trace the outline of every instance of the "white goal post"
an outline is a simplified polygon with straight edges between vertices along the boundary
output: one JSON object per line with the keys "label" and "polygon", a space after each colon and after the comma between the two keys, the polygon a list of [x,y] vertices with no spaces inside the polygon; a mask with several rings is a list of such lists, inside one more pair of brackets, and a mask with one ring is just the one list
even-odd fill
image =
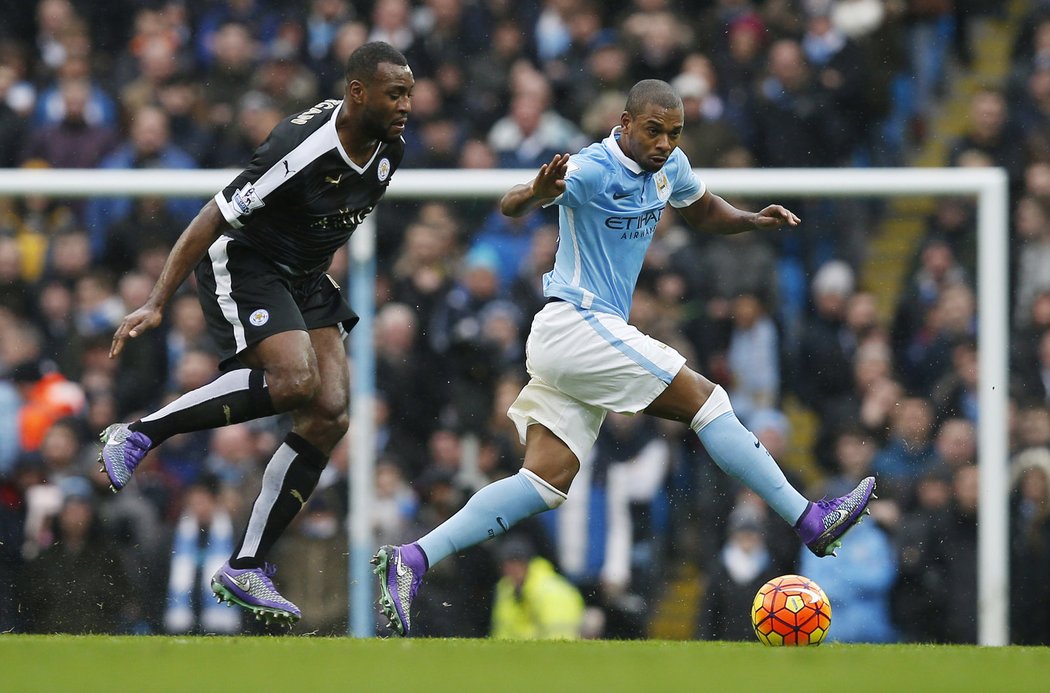
{"label": "white goal post", "polygon": [[[1008,469],[1008,253],[1009,221],[1007,179],[1003,169],[725,169],[697,171],[717,194],[767,198],[771,202],[783,197],[880,197],[956,195],[974,196],[977,201],[978,271],[979,420],[978,641],[980,645],[1004,645],[1009,642],[1008,623],[1009,590]],[[351,334],[352,382],[350,569],[350,615],[352,635],[367,637],[373,633],[373,585],[368,560],[374,549],[368,519],[375,459],[372,402],[374,392],[373,309],[375,226],[370,217],[351,238],[350,300],[362,320]],[[0,170],[0,196],[40,195],[70,197],[124,196],[209,197],[232,180],[240,170]],[[385,199],[372,215],[379,215],[398,199],[494,198],[534,175],[533,170],[402,170],[397,173]]]}

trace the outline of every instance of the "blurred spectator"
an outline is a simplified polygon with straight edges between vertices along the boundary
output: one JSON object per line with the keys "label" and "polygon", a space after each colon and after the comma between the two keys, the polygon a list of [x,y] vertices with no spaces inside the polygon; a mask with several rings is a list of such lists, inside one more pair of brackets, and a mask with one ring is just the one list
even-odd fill
{"label": "blurred spectator", "polygon": [[749,505],[740,505],[730,513],[728,521],[728,536],[709,575],[706,576],[706,590],[701,602],[696,637],[703,640],[726,640],[749,641],[755,636],[749,617],[755,594],[762,585],[777,574],[763,532],[763,518]]}
{"label": "blurred spectator", "polygon": [[550,562],[534,553],[534,549],[521,538],[511,537],[503,540],[496,550],[500,561],[503,576],[497,584],[493,603],[491,637],[498,639],[526,640],[579,639],[584,611],[584,602],[578,590],[567,580],[558,573]]}
{"label": "blurred spectator", "polygon": [[834,595],[834,624],[827,635],[828,641],[849,642],[895,642],[897,638],[891,619],[890,594],[896,579],[896,564],[893,545],[887,532],[876,523],[863,522],[850,531],[849,538],[837,552],[834,565],[816,558],[810,551],[803,549],[800,555],[799,572],[818,583],[829,594]]}
{"label": "blurred spectator", "polygon": [[[936,337],[937,323],[931,324],[929,315],[935,308],[944,290],[951,286],[964,283],[966,279],[964,271],[958,264],[948,244],[942,240],[930,239],[920,251],[920,265],[902,292],[894,319],[892,331],[894,351],[897,362],[901,364],[904,374],[916,380],[915,387],[921,387],[922,381],[928,374],[921,370],[922,349]],[[911,352],[913,348],[918,349],[918,354]]]}
{"label": "blurred spectator", "polygon": [[186,488],[183,498],[181,513],[176,523],[172,542],[164,628],[167,633],[222,634],[236,633],[240,628],[241,612],[216,603],[210,585],[211,576],[221,567],[233,550],[235,542],[233,524],[229,515],[221,506],[219,500],[219,480],[214,477],[203,477]]}
{"label": "blurred spectator", "polygon": [[[450,557],[428,571],[428,589],[417,596],[413,603],[413,633],[429,637],[482,637],[490,632],[491,622],[492,587],[499,578],[498,567],[489,552],[484,547],[473,547],[467,551]],[[414,487],[420,496],[420,507],[415,526],[409,530],[411,536],[432,529],[460,509],[465,501],[463,491],[454,484],[454,472],[439,466],[432,466],[416,479]],[[524,531],[529,528],[518,525]]]}
{"label": "blurred spectator", "polygon": [[[243,28],[235,30],[241,35],[236,39],[240,44],[242,35],[246,40],[258,41],[265,45],[276,37],[279,25],[279,16],[269,8],[267,0],[226,0],[211,4],[201,15],[195,28],[196,49],[198,62],[213,74],[221,73],[226,69],[240,64],[239,59],[232,63],[228,60],[231,56],[227,42],[230,38],[230,27],[235,26]],[[226,74],[227,79],[233,75]]]}
{"label": "blurred spectator", "polygon": [[303,610],[303,619],[296,625],[302,632],[330,636],[343,635],[347,632],[348,602],[347,590],[349,565],[345,553],[348,540],[345,529],[345,519],[340,513],[340,503],[336,497],[339,493],[335,487],[328,487],[313,495],[306,506],[291,525],[288,540],[278,545],[279,559],[282,569],[282,584],[287,584],[286,594]]}
{"label": "blurred spectator", "polygon": [[51,124],[33,129],[21,153],[21,161],[39,160],[54,168],[94,168],[116,145],[118,140],[115,132],[105,125],[89,123],[87,115],[90,93],[90,82],[82,79],[69,79],[59,86],[59,95],[62,105],[62,115]]}
{"label": "blurred spectator", "polygon": [[1045,448],[1031,448],[1017,455],[1011,463],[1012,492],[1011,499],[1011,583],[1010,587],[1011,607],[1011,643],[1021,645],[1046,645],[1050,640],[1050,583],[1044,578],[1050,570],[1050,451]]}
{"label": "blurred spectator", "polygon": [[805,4],[807,19],[801,45],[807,61],[814,69],[816,82],[830,97],[836,108],[840,109],[844,156],[850,157],[855,154],[876,116],[873,107],[880,107],[881,103],[873,93],[873,84],[869,76],[872,72],[864,49],[834,25],[832,14],[834,3],[830,0],[809,0]]}
{"label": "blurred spectator", "polygon": [[487,43],[488,33],[480,5],[462,0],[422,0],[420,8],[413,14],[414,41],[405,54],[410,64],[416,67],[418,74],[425,76],[437,76],[441,71],[477,55]]}
{"label": "blurred spectator", "polygon": [[966,276],[976,276],[977,240],[975,231],[976,225],[976,207],[972,199],[953,197],[940,197],[937,201],[935,210],[927,220],[924,240],[921,245],[925,247],[929,242],[940,241],[947,243]]}
{"label": "blurred spectator", "polygon": [[184,151],[194,160],[202,165],[217,166],[211,159],[210,151],[213,146],[214,135],[208,128],[205,117],[207,107],[202,98],[202,85],[197,82],[185,71],[173,75],[158,86],[156,97],[157,104],[164,110],[168,117],[170,135],[172,144]]}
{"label": "blurred spectator", "polygon": [[376,378],[388,409],[388,428],[381,445],[386,452],[397,457],[413,477],[420,472],[426,443],[437,422],[433,412],[442,405],[443,397],[440,392],[440,382],[435,375],[435,369],[428,361],[426,348],[421,342],[417,314],[407,306],[399,303],[388,303],[379,310],[376,317]]}
{"label": "blurred spectator", "polygon": [[316,65],[320,93],[324,96],[341,93],[345,79],[345,68],[349,55],[368,40],[368,26],[361,21],[350,21],[340,25],[330,47],[330,51],[321,63]]}
{"label": "blurred spectator", "polygon": [[1037,295],[1050,290],[1050,199],[1026,195],[1017,201],[1014,210],[1014,224],[1019,245],[1017,263],[1017,275],[1013,316],[1015,325],[1024,326],[1029,322],[1032,306]]}
{"label": "blurred spectator", "polygon": [[257,91],[249,91],[235,105],[236,128],[226,128],[217,135],[208,156],[208,161],[215,166],[232,167],[243,166],[245,162],[249,161],[254,151],[266,138],[283,117],[283,112],[277,109],[272,100],[267,96]]}
{"label": "blurred spectator", "polygon": [[1012,449],[1021,450],[1031,447],[1050,447],[1050,409],[1040,403],[1031,403],[1020,407],[1016,414],[1017,424]]}
{"label": "blurred spectator", "polygon": [[113,545],[102,534],[97,520],[95,502],[91,496],[89,482],[80,478],[85,491],[66,494],[55,522],[55,543],[27,564],[24,574],[23,596],[28,630],[35,633],[121,633],[127,631],[138,607],[128,587],[128,578]]}
{"label": "blurred spectator", "polygon": [[809,64],[798,41],[791,39],[780,39],[770,47],[766,78],[760,83],[758,101],[755,109],[757,138],[754,147],[758,165],[770,167],[801,166],[817,167],[838,165],[843,162],[849,143],[840,108],[816,84]]}
{"label": "blurred spectator", "polygon": [[[905,642],[943,642],[946,637],[945,612],[953,608],[954,604],[971,604],[975,602],[964,602],[949,593],[941,563],[944,557],[937,547],[943,540],[940,531],[945,522],[952,495],[951,476],[945,470],[938,468],[924,474],[915,483],[909,511],[902,515],[895,538],[898,551],[898,579],[893,589],[892,604],[895,624]],[[960,561],[971,557],[960,557]]]}
{"label": "blurred spectator", "polygon": [[773,248],[757,234],[742,233],[712,238],[708,241],[697,259],[700,265],[695,271],[690,271],[686,276],[695,274],[693,290],[708,302],[707,311],[712,317],[723,319],[729,316],[730,303],[737,295],[750,294],[770,304],[777,298],[777,275],[776,258]]}
{"label": "blurred spectator", "polygon": [[[99,167],[109,169],[133,169],[150,168],[183,169],[196,168],[196,163],[186,153],[171,144],[167,116],[161,109],[148,105],[133,114],[129,140],[100,162]],[[91,240],[91,249],[94,256],[100,259],[105,248],[107,233],[112,225],[132,212],[134,203],[128,198],[94,198],[88,206],[85,221]],[[198,200],[182,198],[171,198],[165,205],[168,212],[183,225],[197,213],[200,204]]]}
{"label": "blurred spectator", "polygon": [[935,464],[934,449],[931,440],[934,421],[930,403],[922,397],[911,397],[901,400],[893,415],[889,438],[886,444],[875,457],[873,464],[874,471],[887,490],[898,488],[898,493]]}
{"label": "blurred spectator", "polygon": [[489,248],[476,248],[465,258],[460,280],[447,295],[443,303],[437,307],[429,328],[430,349],[443,359],[443,372],[449,379],[449,398],[462,425],[473,428],[486,418],[491,404],[491,390],[497,375],[497,355],[482,333],[482,311],[499,298],[498,257]]}
{"label": "blurred spectator", "polygon": [[777,406],[780,394],[780,375],[778,337],[775,326],[758,297],[744,293],[733,301],[732,314],[733,325],[727,355],[727,361],[731,377],[728,390],[735,410],[745,424],[756,410]]}
{"label": "blurred spectator", "polygon": [[[271,54],[258,68],[253,81],[255,88],[271,101],[276,112],[283,114],[301,111],[311,106],[321,97],[329,94],[319,94],[317,77],[291,52],[283,51]],[[279,115],[264,135],[281,119]]]}
{"label": "blurred spectator", "polygon": [[933,387],[931,398],[936,410],[936,420],[939,422],[951,417],[966,419],[976,424],[978,416],[978,393],[977,384],[978,369],[976,340],[964,338],[957,340],[950,350],[951,370],[939,379]]}
{"label": "blurred spectator", "polygon": [[[306,34],[305,39],[307,56],[313,62],[321,61],[329,52],[339,30],[340,26],[354,18],[355,10],[354,5],[346,0],[311,0],[309,12],[306,14],[305,27]],[[403,50],[406,46],[394,46]]]}
{"label": "blurred spectator", "polygon": [[750,146],[756,139],[754,117],[756,95],[754,87],[762,73],[765,46],[768,35],[765,26],[757,14],[749,13],[740,15],[728,23],[725,35],[727,44],[724,50],[713,51],[712,56],[719,78],[718,92],[725,100],[728,120],[733,126],[739,138]]}
{"label": "blurred spectator", "polygon": [[725,153],[740,145],[740,139],[729,118],[723,101],[715,92],[711,82],[715,75],[706,58],[702,58],[708,68],[703,75],[693,72],[683,72],[670,83],[683,100],[684,123],[680,147],[687,152],[691,162],[698,167],[713,167],[722,164]]}
{"label": "blurred spectator", "polygon": [[0,305],[11,314],[12,318],[29,318],[32,311],[32,286],[23,276],[22,250],[19,244],[15,239],[8,236],[0,236]]}
{"label": "blurred spectator", "polygon": [[1015,135],[1010,126],[1008,105],[1003,94],[998,90],[986,88],[978,91],[971,100],[967,131],[952,144],[949,156],[949,164],[957,166],[962,165],[962,159],[967,153],[975,151],[990,157],[991,165],[1004,167],[1014,189],[1020,184],[1023,175],[1024,153],[1022,141]]}
{"label": "blurred spectator", "polygon": [[976,429],[974,422],[960,418],[949,418],[942,423],[937,432],[934,445],[938,464],[948,470],[953,470],[967,464],[976,463],[977,448]]}
{"label": "blurred spectator", "polygon": [[854,391],[854,375],[853,362],[865,332],[870,329],[870,316],[857,308],[860,298],[854,305],[854,310],[850,310],[854,287],[854,274],[848,264],[842,261],[833,261],[823,265],[811,281],[811,295],[814,312],[800,332],[797,372],[799,376],[793,387],[803,402],[819,415],[822,425],[818,440],[818,448],[825,446],[834,432],[833,411],[851,397]]}
{"label": "blurred spectator", "polygon": [[535,230],[527,255],[523,258],[519,273],[510,287],[509,296],[521,308],[523,315],[530,319],[541,309],[545,299],[542,290],[542,276],[553,268],[554,261],[557,250],[558,237],[557,230],[552,226],[543,226]]}
{"label": "blurred spectator", "polygon": [[669,82],[679,72],[686,47],[692,41],[692,33],[688,24],[681,21],[665,7],[656,9],[640,8],[625,19],[621,26],[632,61],[629,71],[633,81],[650,78],[661,79]]}
{"label": "blurred spectator", "polygon": [[[209,78],[204,87],[204,101],[209,107],[208,121],[217,129],[224,129],[233,122],[237,105],[252,86],[253,76],[256,66],[263,54],[256,35],[252,34],[244,23],[230,22],[219,26],[211,38],[214,63],[209,70]],[[242,3],[254,4],[257,0],[237,0]]]}
{"label": "blurred spectator", "polygon": [[454,250],[454,230],[446,227],[414,222],[406,229],[399,255],[392,264],[393,299],[412,307],[418,315],[422,324],[429,324],[434,312],[452,287],[453,268],[451,255]]}
{"label": "blurred spectator", "polygon": [[[467,90],[473,107],[469,116],[478,130],[488,130],[504,112],[504,106],[509,99],[507,77],[514,65],[524,59],[526,54],[526,36],[519,24],[513,21],[502,21],[493,26],[491,44],[477,59],[467,64]],[[405,0],[381,0],[377,5],[377,11],[380,6],[407,4]]]}
{"label": "blurred spectator", "polygon": [[512,73],[513,91],[508,114],[501,118],[493,125],[488,134],[488,143],[498,155],[501,167],[511,168],[535,168],[548,161],[555,153],[578,150],[585,144],[582,134],[574,124],[558,114],[551,107],[552,97],[550,85],[542,74],[527,68]]}
{"label": "blurred spectator", "polygon": [[936,535],[940,538],[929,547],[943,571],[943,593],[934,595],[935,601],[944,608],[945,641],[952,643],[977,643],[977,610],[970,608],[956,608],[956,604],[977,605],[977,520],[978,498],[978,471],[976,465],[966,465],[955,470],[952,476],[952,498],[945,524]]}
{"label": "blurred spectator", "polygon": [[32,452],[38,449],[50,427],[61,418],[81,413],[85,405],[84,391],[78,383],[69,381],[59,372],[52,370],[52,364],[39,361],[28,361],[14,365],[10,372],[10,378],[17,388],[22,403],[18,413],[18,420],[20,447],[23,451]]}
{"label": "blurred spectator", "polygon": [[389,460],[380,460],[376,465],[375,496],[372,506],[372,523],[376,543],[398,543],[404,541],[408,535],[407,531],[418,510],[418,499],[406,481],[401,468],[396,462]]}
{"label": "blurred spectator", "polygon": [[167,82],[178,75],[180,68],[177,52],[177,46],[174,41],[153,40],[144,45],[137,56],[138,63],[136,71],[137,77],[123,87],[120,93],[120,103],[127,112],[135,112],[146,106],[155,104],[158,100],[160,91]]}
{"label": "blurred spectator", "polygon": [[497,270],[501,291],[505,292],[513,281],[520,273],[522,265],[527,258],[532,241],[533,233],[545,223],[544,215],[537,212],[513,218],[504,215],[495,207],[490,211],[473,237],[472,248],[495,253],[498,261]]}
{"label": "blurred spectator", "polygon": [[601,584],[607,598],[630,592],[649,598],[654,597],[649,587],[658,567],[658,530],[664,497],[663,488],[671,463],[671,451],[667,441],[659,436],[655,427],[642,418],[610,413],[603,429],[610,431],[596,444],[595,463],[599,474],[604,474],[606,536],[604,540],[604,558],[600,573]]}
{"label": "blurred spectator", "polygon": [[411,7],[408,0],[377,0],[373,6],[371,19],[372,27],[367,39],[369,41],[383,41],[404,52],[415,42],[415,32],[411,22]]}

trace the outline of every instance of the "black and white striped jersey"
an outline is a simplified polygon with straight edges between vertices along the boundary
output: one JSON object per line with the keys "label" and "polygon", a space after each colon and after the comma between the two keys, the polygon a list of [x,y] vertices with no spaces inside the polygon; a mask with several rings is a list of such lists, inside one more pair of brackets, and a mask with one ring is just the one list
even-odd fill
{"label": "black and white striped jersey", "polygon": [[249,166],[214,198],[225,219],[233,228],[228,234],[248,243],[292,276],[302,276],[326,269],[334,252],[346,242],[350,235],[382,197],[403,157],[405,141],[381,142],[365,166],[359,166],[350,159],[339,140],[335,125],[343,101],[331,99],[285,119],[277,125],[255,152]]}

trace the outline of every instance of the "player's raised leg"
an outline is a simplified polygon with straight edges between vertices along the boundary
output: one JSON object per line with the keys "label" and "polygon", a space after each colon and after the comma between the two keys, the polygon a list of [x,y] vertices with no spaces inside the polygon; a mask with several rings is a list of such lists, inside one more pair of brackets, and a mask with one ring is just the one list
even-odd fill
{"label": "player's raised leg", "polygon": [[875,481],[873,477],[866,478],[851,493],[838,498],[811,503],[789,483],[780,467],[756,437],[741,424],[734,412],[725,390],[684,366],[665,391],[645,411],[663,418],[686,422],[695,431],[708,452],[720,468],[759,494],[773,510],[792,526],[809,549],[818,556],[833,555],[844,533],[861,519],[874,495]]}
{"label": "player's raised leg", "polygon": [[262,369],[240,369],[223,374],[205,386],[186,393],[158,411],[132,423],[116,423],[106,428],[99,437],[103,445],[99,455],[100,471],[107,473],[113,491],[119,491],[128,483],[135,469],[150,450],[177,433],[208,429],[268,416],[280,411],[272,399],[265,373]]}
{"label": "player's raised leg", "polygon": [[567,445],[543,425],[535,424],[527,428],[525,460],[523,468],[515,475],[492,483],[476,492],[460,511],[416,542],[400,546],[382,546],[372,560],[380,583],[380,605],[392,629],[400,635],[408,635],[411,631],[411,605],[427,569],[450,555],[506,532],[517,523],[531,516],[559,506],[564,502],[569,487],[579,468],[579,461]]}
{"label": "player's raised leg", "polygon": [[280,358],[270,352],[277,348],[284,353],[307,354],[312,377],[317,384],[313,396],[306,405],[292,411],[293,428],[266,466],[260,493],[253,506],[245,532],[229,561],[212,577],[212,589],[219,600],[235,603],[255,613],[258,618],[274,618],[295,621],[300,617],[299,609],[279,593],[271,580],[276,568],[266,561],[267,554],[310,497],[327,463],[329,455],[348,429],[348,370],[344,346],[337,327],[332,326],[305,332],[292,332],[284,339],[270,342],[247,357],[252,360]]}

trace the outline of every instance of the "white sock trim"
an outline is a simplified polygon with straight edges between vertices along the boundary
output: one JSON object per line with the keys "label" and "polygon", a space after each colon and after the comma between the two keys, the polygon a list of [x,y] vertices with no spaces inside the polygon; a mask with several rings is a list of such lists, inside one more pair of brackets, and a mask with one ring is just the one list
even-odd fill
{"label": "white sock trim", "polygon": [[699,434],[700,431],[715,419],[725,414],[733,411],[728,395],[721,385],[716,385],[714,390],[710,396],[693,418],[690,424],[690,428]]}
{"label": "white sock trim", "polygon": [[522,468],[518,473],[531,483],[546,504],[549,509],[554,509],[560,506],[567,499],[567,495],[554,487],[550,484],[534,473],[526,469]]}

